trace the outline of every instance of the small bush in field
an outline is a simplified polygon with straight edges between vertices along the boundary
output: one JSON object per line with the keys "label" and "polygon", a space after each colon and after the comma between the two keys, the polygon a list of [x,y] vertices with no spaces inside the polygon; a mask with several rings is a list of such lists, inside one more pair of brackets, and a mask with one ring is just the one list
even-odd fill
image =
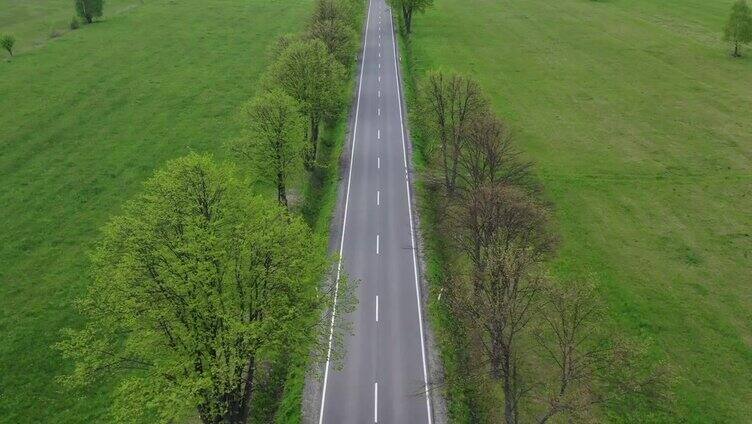
{"label": "small bush in field", "polygon": [[75,30],[79,28],[80,27],[80,23],[78,19],[75,17],[73,17],[69,25],[69,26],[71,30]]}
{"label": "small bush in field", "polygon": [[13,50],[15,43],[15,38],[11,35],[5,35],[0,38],[0,45],[3,49],[7,50],[10,55],[13,56]]}

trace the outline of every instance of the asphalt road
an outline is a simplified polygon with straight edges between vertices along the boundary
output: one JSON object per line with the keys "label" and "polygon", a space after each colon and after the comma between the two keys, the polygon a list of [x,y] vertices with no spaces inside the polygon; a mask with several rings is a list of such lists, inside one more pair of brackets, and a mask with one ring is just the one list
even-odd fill
{"label": "asphalt road", "polygon": [[393,20],[385,0],[371,0],[369,5],[359,83],[340,249],[344,260],[340,266],[353,279],[358,279],[358,309],[349,316],[354,332],[345,341],[347,351],[342,370],[336,370],[328,362],[325,372],[319,423],[432,423],[431,405],[427,392],[427,368],[416,258],[415,239],[410,201],[410,188],[403,106],[401,101]]}

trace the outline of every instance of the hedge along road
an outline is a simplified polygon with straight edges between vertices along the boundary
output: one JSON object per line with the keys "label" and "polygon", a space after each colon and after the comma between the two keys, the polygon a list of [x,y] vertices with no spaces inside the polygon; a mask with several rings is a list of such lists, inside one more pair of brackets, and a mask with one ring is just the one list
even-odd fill
{"label": "hedge along road", "polygon": [[353,325],[353,333],[345,339],[346,355],[342,370],[336,370],[327,362],[324,378],[318,423],[432,423],[432,410],[427,388],[427,363],[411,204],[405,131],[398,72],[394,24],[391,12],[384,0],[373,0],[369,3],[360,75],[340,248],[344,262],[339,264],[338,276],[343,267],[352,279],[359,280],[358,291],[359,307],[348,317]]}

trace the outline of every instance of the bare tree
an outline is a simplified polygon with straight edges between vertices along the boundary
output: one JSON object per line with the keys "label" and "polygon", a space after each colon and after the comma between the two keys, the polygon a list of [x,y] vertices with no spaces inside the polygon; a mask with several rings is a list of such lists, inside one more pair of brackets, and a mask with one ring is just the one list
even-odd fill
{"label": "bare tree", "polygon": [[529,378],[530,374],[524,371],[526,363],[521,338],[534,317],[545,281],[537,261],[527,248],[519,244],[509,245],[498,243],[493,248],[494,253],[488,265],[488,271],[481,280],[473,282],[474,289],[466,289],[456,282],[449,293],[449,298],[455,312],[467,322],[472,323],[471,334],[475,337],[490,368],[490,377],[501,382],[504,395],[504,416],[507,424],[516,424],[519,420],[519,405],[521,401],[533,387]]}
{"label": "bare tree", "polygon": [[474,281],[478,282],[484,278],[487,264],[498,251],[498,246],[509,248],[514,245],[524,246],[531,258],[538,262],[542,261],[553,250],[557,241],[550,231],[549,215],[544,205],[529,195],[525,191],[514,186],[502,184],[486,184],[464,194],[462,199],[451,206],[447,214],[447,227],[451,229],[450,236],[458,250],[467,255],[473,266]]}
{"label": "bare tree", "polygon": [[548,218],[545,209],[523,191],[511,186],[497,184],[481,186],[461,202],[462,206],[453,210],[450,226],[455,228],[455,240],[460,250],[467,254],[473,264],[473,271],[470,277],[472,287],[467,287],[456,280],[449,292],[454,311],[472,325],[472,333],[478,341],[489,364],[491,378],[501,381],[504,394],[506,424],[518,423],[519,417],[519,403],[532,387],[529,373],[523,371],[523,350],[520,339],[538,311],[541,293],[547,282],[542,270],[544,256],[553,249],[554,241],[548,230]]}
{"label": "bare tree", "polygon": [[507,127],[490,109],[486,109],[475,118],[469,126],[464,147],[460,150],[458,159],[459,165],[458,177],[464,189],[472,191],[485,185],[506,184],[532,188],[535,184],[532,180],[530,171],[531,163],[520,158],[520,154],[514,146],[511,134]]}
{"label": "bare tree", "polygon": [[440,165],[443,172],[444,185],[448,195],[453,196],[456,186],[459,170],[459,160],[462,150],[467,139],[471,122],[488,109],[488,103],[476,81],[459,74],[452,74],[446,75],[441,72],[430,72],[427,77],[423,89],[423,102],[429,127],[438,141],[438,153]]}
{"label": "bare tree", "polygon": [[549,384],[543,384],[535,399],[543,409],[535,419],[538,424],[546,423],[560,415],[566,416],[569,421],[584,422],[597,419],[593,413],[595,406],[626,395],[640,398],[658,408],[671,402],[669,395],[670,372],[660,364],[650,364],[646,367],[638,348],[614,337],[603,330],[604,307],[599,300],[592,284],[580,280],[548,286],[539,312],[542,327],[535,336],[543,354],[539,359],[539,363],[551,366],[553,371]]}

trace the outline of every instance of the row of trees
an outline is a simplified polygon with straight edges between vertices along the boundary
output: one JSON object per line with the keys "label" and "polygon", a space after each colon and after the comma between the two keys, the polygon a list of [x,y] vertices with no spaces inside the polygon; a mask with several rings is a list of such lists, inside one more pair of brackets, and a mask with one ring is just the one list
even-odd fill
{"label": "row of trees", "polygon": [[[210,156],[194,154],[170,162],[146,182],[143,192],[106,226],[92,256],[93,282],[77,306],[88,322],[83,328],[68,331],[57,349],[76,363],[73,372],[61,379],[75,388],[118,375],[119,379],[112,416],[116,422],[181,422],[196,415],[205,423],[245,424],[253,418],[262,421],[272,418],[258,415],[258,396],[279,396],[265,386],[279,368],[284,376],[292,356],[324,355],[328,346],[328,321],[319,319],[331,306],[332,297],[320,284],[332,267],[322,236],[315,234],[299,215],[288,210],[286,192],[291,177],[305,161],[311,168],[315,161],[319,127],[341,111],[347,70],[353,63],[358,2],[347,0],[319,0],[312,20],[304,36],[285,37],[274,47],[275,61],[264,78],[263,89],[243,110],[249,128],[242,138],[229,144],[235,153],[253,165],[255,175],[273,182],[278,191],[276,203],[252,194],[233,165],[215,163]],[[339,306],[348,309],[348,283],[341,279]]]}
{"label": "row of trees", "polygon": [[276,185],[279,203],[287,205],[287,188],[292,177],[303,167],[311,172],[316,167],[320,140],[321,125],[337,118],[342,110],[348,72],[353,65],[357,47],[358,11],[361,6],[357,0],[320,0],[317,4],[311,21],[305,33],[300,36],[283,36],[272,51],[277,58],[263,78],[261,93],[245,107],[245,115],[248,120],[248,131],[244,136],[230,143],[230,149],[257,170],[259,174]]}
{"label": "row of trees", "polygon": [[463,75],[431,72],[419,87],[421,115],[432,143],[427,148],[431,171],[426,176],[438,213],[441,234],[445,234],[450,250],[444,270],[444,296],[452,313],[461,323],[470,341],[471,362],[467,375],[488,378],[499,385],[503,394],[504,409],[500,413],[505,423],[534,422],[544,423],[560,415],[579,421],[593,412],[593,406],[625,393],[660,402],[662,390],[660,373],[635,361],[635,350],[605,333],[599,325],[603,310],[589,281],[554,281],[546,271],[546,262],[554,255],[557,242],[553,232],[548,205],[540,199],[541,188],[531,174],[531,164],[523,160],[514,145],[510,130],[493,112],[478,83]]}

